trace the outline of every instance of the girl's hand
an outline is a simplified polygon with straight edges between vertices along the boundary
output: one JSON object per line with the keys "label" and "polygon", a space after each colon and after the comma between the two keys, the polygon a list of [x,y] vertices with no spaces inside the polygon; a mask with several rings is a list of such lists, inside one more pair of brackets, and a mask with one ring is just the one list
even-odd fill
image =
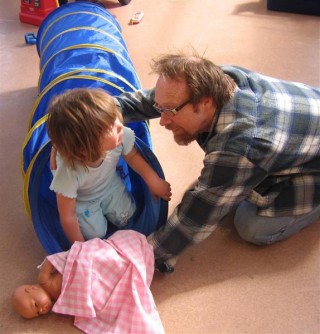
{"label": "girl's hand", "polygon": [[141,176],[148,186],[155,202],[158,196],[167,201],[170,201],[172,193],[171,192],[171,187],[169,183],[165,180],[160,178],[158,175],[139,153],[135,147],[134,147],[129,154],[123,156],[124,158],[131,168]]}
{"label": "girl's hand", "polygon": [[157,201],[158,197],[160,197],[165,200],[168,201],[170,201],[172,196],[170,183],[169,183],[165,180],[158,177],[153,180],[154,181],[149,183],[149,188],[152,195],[154,201]]}

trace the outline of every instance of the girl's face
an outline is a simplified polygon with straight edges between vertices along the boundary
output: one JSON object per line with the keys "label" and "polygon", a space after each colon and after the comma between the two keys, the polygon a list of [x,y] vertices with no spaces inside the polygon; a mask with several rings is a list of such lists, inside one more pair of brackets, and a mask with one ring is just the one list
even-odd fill
{"label": "girl's face", "polygon": [[109,151],[112,150],[118,146],[122,143],[123,129],[123,125],[118,118],[116,120],[113,125],[109,131],[104,133],[102,139],[102,148],[103,152]]}

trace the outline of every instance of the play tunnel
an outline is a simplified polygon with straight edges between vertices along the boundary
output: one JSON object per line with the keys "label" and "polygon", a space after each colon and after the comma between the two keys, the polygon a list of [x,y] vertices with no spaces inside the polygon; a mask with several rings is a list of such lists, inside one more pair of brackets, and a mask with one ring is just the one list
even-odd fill
{"label": "play tunnel", "polygon": [[[52,177],[49,165],[49,160],[51,149],[51,143],[47,133],[46,124],[47,117],[46,112],[49,102],[53,96],[69,89],[86,87],[103,89],[112,95],[118,95],[126,91],[133,91],[140,88],[140,84],[121,33],[121,28],[113,16],[104,8],[96,4],[84,2],[74,2],[60,7],[48,15],[39,28],[36,45],[40,60],[40,72],[38,85],[39,91],[30,116],[27,134],[23,144],[21,156],[21,167],[24,181],[23,192],[25,208],[33,223],[35,231],[44,249],[50,254],[69,249],[70,245],[60,225],[55,193],[49,190]],[[117,168],[119,175],[123,178],[128,190],[132,192],[137,204],[136,218],[132,228],[144,234],[148,235],[167,221],[168,203],[159,198],[155,203],[146,185],[140,177],[126,165],[125,161],[121,159]],[[151,140],[147,121],[127,124],[137,134],[136,147],[160,176],[164,177],[160,164],[152,151]],[[112,233],[116,229],[108,224],[108,233]]]}

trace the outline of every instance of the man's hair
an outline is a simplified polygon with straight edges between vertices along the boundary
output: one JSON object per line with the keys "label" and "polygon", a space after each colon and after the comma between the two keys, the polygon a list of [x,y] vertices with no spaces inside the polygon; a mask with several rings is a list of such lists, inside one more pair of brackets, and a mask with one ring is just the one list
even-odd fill
{"label": "man's hair", "polygon": [[193,50],[191,54],[180,52],[173,54],[164,54],[153,60],[151,66],[152,72],[165,77],[175,80],[185,80],[189,88],[189,92],[192,103],[198,103],[202,97],[211,97],[219,110],[228,102],[233,95],[236,85],[232,78],[224,73],[221,68],[198,54]]}
{"label": "man's hair", "polygon": [[75,162],[85,165],[86,160],[92,162],[98,160],[102,154],[101,140],[104,133],[110,131],[117,118],[123,123],[122,116],[117,107],[112,97],[105,91],[101,89],[72,89],[53,98],[49,105],[48,110],[47,130],[54,146],[63,158],[71,167],[75,167]]}

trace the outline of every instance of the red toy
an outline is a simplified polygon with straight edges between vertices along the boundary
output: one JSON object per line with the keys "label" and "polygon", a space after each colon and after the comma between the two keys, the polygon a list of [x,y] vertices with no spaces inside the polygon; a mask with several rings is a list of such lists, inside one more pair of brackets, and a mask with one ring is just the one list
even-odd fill
{"label": "red toy", "polygon": [[59,3],[58,0],[21,0],[21,8],[19,16],[21,22],[30,24],[38,26],[40,26],[41,23],[46,16],[55,9],[59,7]]}

